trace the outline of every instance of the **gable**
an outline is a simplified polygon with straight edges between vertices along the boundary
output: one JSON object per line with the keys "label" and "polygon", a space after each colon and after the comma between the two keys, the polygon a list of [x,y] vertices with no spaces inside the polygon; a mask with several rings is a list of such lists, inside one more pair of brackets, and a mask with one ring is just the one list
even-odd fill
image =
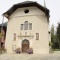
{"label": "gable", "polygon": [[[31,16],[42,15],[42,16],[46,14],[38,8],[36,7],[26,7],[24,8],[19,8],[14,11],[10,16],[10,18],[14,17],[18,17],[27,16]],[[25,13],[25,10],[29,10],[29,12],[27,13]]]}
{"label": "gable", "polygon": [[12,6],[9,10],[2,14],[6,17],[9,18],[9,17],[16,9],[26,7],[30,7],[34,6],[38,8],[44,12],[48,17],[49,15],[49,10],[36,2],[30,1],[24,1],[26,2],[19,3]]}

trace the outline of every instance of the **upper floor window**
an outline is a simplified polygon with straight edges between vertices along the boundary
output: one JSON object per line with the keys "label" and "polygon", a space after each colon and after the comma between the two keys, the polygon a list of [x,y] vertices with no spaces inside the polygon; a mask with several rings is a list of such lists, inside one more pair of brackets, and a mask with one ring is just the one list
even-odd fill
{"label": "upper floor window", "polygon": [[23,30],[23,24],[21,24],[21,30]]}
{"label": "upper floor window", "polygon": [[21,30],[32,30],[32,23],[28,23],[28,21],[25,21],[24,24],[21,24]]}
{"label": "upper floor window", "polygon": [[32,23],[29,23],[29,30],[32,30]]}
{"label": "upper floor window", "polygon": [[24,24],[24,30],[28,30],[28,21],[25,21]]}

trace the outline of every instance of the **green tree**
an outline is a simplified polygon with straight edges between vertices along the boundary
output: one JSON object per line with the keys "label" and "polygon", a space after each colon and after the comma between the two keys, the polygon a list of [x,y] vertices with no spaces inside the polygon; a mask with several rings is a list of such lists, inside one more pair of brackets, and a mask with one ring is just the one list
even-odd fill
{"label": "green tree", "polygon": [[51,30],[51,42],[54,43],[54,25],[52,25]]}
{"label": "green tree", "polygon": [[54,48],[54,25],[52,23],[51,32],[51,40],[52,46],[50,47]]}
{"label": "green tree", "polygon": [[58,38],[56,33],[54,36],[54,49],[59,49],[59,43]]}
{"label": "green tree", "polygon": [[58,42],[59,46],[59,50],[60,48],[60,23],[58,23],[57,31],[57,35],[59,43]]}

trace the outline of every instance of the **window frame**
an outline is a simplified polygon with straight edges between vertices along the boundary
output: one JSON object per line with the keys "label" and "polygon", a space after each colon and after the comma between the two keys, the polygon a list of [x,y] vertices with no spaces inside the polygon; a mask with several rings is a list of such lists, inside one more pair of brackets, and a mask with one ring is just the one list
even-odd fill
{"label": "window frame", "polygon": [[13,40],[16,41],[16,33],[14,33],[13,36]]}
{"label": "window frame", "polygon": [[24,24],[21,24],[21,27],[20,27],[22,31],[24,28]]}
{"label": "window frame", "polygon": [[39,40],[39,33],[36,33],[36,40]]}
{"label": "window frame", "polygon": [[12,45],[12,49],[13,51],[16,50],[16,45]]}
{"label": "window frame", "polygon": [[28,21],[25,21],[24,24],[24,30],[28,30]]}
{"label": "window frame", "polygon": [[32,23],[29,23],[29,30],[32,30]]}

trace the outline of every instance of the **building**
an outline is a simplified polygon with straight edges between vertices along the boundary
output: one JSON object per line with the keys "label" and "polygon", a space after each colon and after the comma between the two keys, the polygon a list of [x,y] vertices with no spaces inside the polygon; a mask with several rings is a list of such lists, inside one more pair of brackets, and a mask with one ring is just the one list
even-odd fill
{"label": "building", "polygon": [[49,39],[50,41],[49,34],[49,10],[46,8],[42,6],[36,2],[30,1],[24,1],[26,2],[19,3],[14,5],[7,11],[2,15],[4,16],[8,19],[7,28],[6,37],[5,44],[5,48],[6,48],[8,53],[13,53],[14,50],[18,48],[22,49],[21,50],[21,53],[26,52],[27,54],[27,50],[30,48],[34,49],[33,50],[33,53],[46,54],[50,53],[49,52]]}
{"label": "building", "polygon": [[6,33],[6,29],[7,23],[3,23],[3,27],[1,23],[0,25],[0,48],[3,48],[4,50],[5,46],[5,41]]}

